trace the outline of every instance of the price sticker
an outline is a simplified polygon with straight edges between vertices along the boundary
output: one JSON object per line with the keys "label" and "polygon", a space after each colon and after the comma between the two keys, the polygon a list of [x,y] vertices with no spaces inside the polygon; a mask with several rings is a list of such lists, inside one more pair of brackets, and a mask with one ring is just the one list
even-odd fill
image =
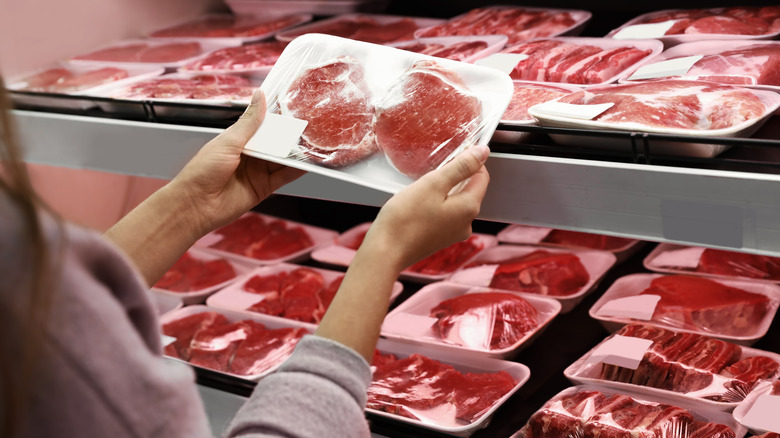
{"label": "price sticker", "polygon": [[261,125],[256,132],[249,140],[245,146],[246,150],[262,153],[277,157],[284,158],[289,156],[291,152],[297,145],[303,132],[307,125],[308,121],[269,112],[265,114],[265,117]]}
{"label": "price sticker", "polygon": [[616,335],[605,341],[595,348],[587,360],[587,362],[608,364],[635,370],[637,369],[642,359],[654,342],[645,339]]}
{"label": "price sticker", "polygon": [[592,120],[613,106],[613,102],[593,105],[582,105],[565,103],[553,101],[549,101],[530,107],[528,113],[535,117],[540,116],[547,116],[571,118],[585,120]]}
{"label": "price sticker", "polygon": [[632,25],[627,26],[616,33],[612,38],[615,39],[639,39],[658,38],[664,36],[669,29],[673,26],[676,21],[674,20],[670,20],[664,22]]}
{"label": "price sticker", "polygon": [[496,53],[476,61],[475,64],[490,67],[498,70],[509,75],[518,64],[529,57],[527,54]]}
{"label": "price sticker", "polygon": [[636,296],[626,297],[614,299],[604,304],[596,313],[600,316],[630,318],[640,320],[650,320],[661,297],[657,295],[638,295]]}
{"label": "price sticker", "polygon": [[432,326],[437,320],[436,318],[408,313],[399,313],[386,321],[383,327],[383,329],[401,336],[406,336],[412,338],[418,338],[421,336],[433,336]]}
{"label": "price sticker", "polygon": [[742,423],[749,426],[753,429],[757,429],[780,433],[780,400],[780,396],[775,395],[764,394],[756,398],[755,402],[745,415]]}
{"label": "price sticker", "polygon": [[682,76],[686,75],[691,68],[700,60],[703,58],[703,55],[696,55],[666,60],[642,66],[635,71],[627,80],[638,80],[669,77]]}
{"label": "price sticker", "polygon": [[490,284],[495,274],[496,269],[498,268],[498,264],[491,264],[489,265],[484,265],[457,271],[450,277],[450,280],[455,282],[478,286],[488,287]]}

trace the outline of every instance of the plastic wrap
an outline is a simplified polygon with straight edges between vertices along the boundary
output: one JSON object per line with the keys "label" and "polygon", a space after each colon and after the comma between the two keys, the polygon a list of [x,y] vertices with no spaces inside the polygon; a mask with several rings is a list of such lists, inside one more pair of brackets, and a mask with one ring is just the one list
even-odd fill
{"label": "plastic wrap", "polygon": [[600,321],[610,330],[615,331],[622,325],[636,322],[651,321],[656,325],[672,329],[702,334],[745,345],[752,344],[766,333],[780,305],[780,289],[777,285],[760,282],[710,279],[685,275],[633,274],[617,279],[590,309],[590,316]]}
{"label": "plastic wrap", "polygon": [[592,16],[589,11],[564,9],[524,7],[504,5],[476,8],[455,17],[441,24],[419,30],[415,35],[419,37],[428,37],[466,35],[507,35],[509,44],[538,37],[548,37],[562,35],[573,35],[579,33]]}
{"label": "plastic wrap", "polygon": [[280,17],[221,14],[211,14],[169,27],[151,32],[148,37],[155,39],[170,40],[189,40],[198,39],[236,45],[254,41],[259,41],[273,36],[279,31],[308,22],[313,18],[311,14],[296,14]]}
{"label": "plastic wrap", "polygon": [[[502,116],[500,124],[511,126],[527,126],[540,124],[528,112],[528,108],[534,105],[556,99],[572,92],[579,91],[581,87],[567,84],[555,85],[538,83],[526,81],[513,81],[513,94],[507,109]],[[520,143],[529,141],[533,138],[535,133],[529,132],[502,130],[500,125],[491,140],[504,143]]]}
{"label": "plastic wrap", "polygon": [[388,314],[382,327],[382,336],[428,346],[432,348],[471,352],[495,358],[509,358],[531,343],[532,339],[539,335],[560,311],[561,305],[557,300],[527,294],[499,291],[487,288],[477,288],[446,282],[438,282],[426,286],[395,308]]}
{"label": "plastic wrap", "polygon": [[[773,92],[716,84],[704,81],[688,81],[662,80],[644,83],[609,85],[588,88],[553,101],[531,107],[528,112],[544,126],[615,131],[633,131],[684,136],[739,137],[748,137],[757,131],[780,106],[780,95]],[[676,141],[657,141],[649,148],[652,154],[713,157],[727,148],[722,145]],[[552,138],[558,143],[579,146],[628,150],[631,146],[627,139],[594,138],[589,140],[578,136],[576,143],[571,135],[551,134]]]}
{"label": "plastic wrap", "polygon": [[379,14],[344,14],[297,27],[277,34],[276,39],[283,41],[289,41],[302,35],[313,33],[330,35],[360,41],[378,44],[390,44],[414,39],[414,32],[423,27],[434,25],[443,22],[439,19]]}
{"label": "plastic wrap", "polygon": [[296,344],[302,337],[310,332],[300,325],[290,324],[282,324],[259,315],[250,317],[234,312],[213,309],[205,306],[193,305],[169,312],[161,317],[164,349],[164,354],[171,358],[186,362],[196,367],[205,368],[232,376],[249,380],[258,380],[274,370],[291,354]]}
{"label": "plastic wrap", "polygon": [[318,16],[328,16],[361,12],[368,12],[379,13],[384,11],[389,4],[389,0],[297,0],[293,1],[287,0],[225,0],[226,5],[236,14],[257,15],[279,17],[291,14],[306,13]]}
{"label": "plastic wrap", "polygon": [[624,260],[640,248],[643,242],[639,240],[605,235],[525,225],[511,224],[497,234],[500,243],[535,245],[571,248],[580,248],[610,251],[615,254],[618,262]]}
{"label": "plastic wrap", "polygon": [[747,428],[759,438],[780,438],[780,420],[777,415],[778,409],[780,405],[780,381],[776,381],[772,383],[767,382],[756,388],[734,409],[733,413],[734,419]]}
{"label": "plastic wrap", "polygon": [[155,40],[147,40],[138,39],[124,41],[102,47],[90,52],[77,55],[67,61],[74,65],[128,66],[147,65],[169,68],[179,67],[192,61],[208,52],[226,46],[221,43],[190,41],[178,41],[170,42]]}
{"label": "plastic wrap", "polygon": [[[636,392],[642,391],[660,398],[673,398],[718,410],[731,411],[755,388],[768,381],[773,381],[780,377],[780,355],[753,349],[705,336],[686,332],[680,332],[648,325],[627,325],[595,347],[563,372],[572,382],[582,384],[588,383],[604,385]],[[639,362],[624,363],[621,354],[634,345],[635,338],[652,341]],[[617,354],[617,358],[609,356]]]}
{"label": "plastic wrap", "polygon": [[[272,265],[259,267],[252,270],[235,282],[209,297],[205,303],[211,307],[251,313],[259,313],[274,317],[299,321],[309,324],[318,324],[335,296],[345,274],[340,272],[285,263],[279,263]],[[403,290],[402,284],[396,281],[391,292],[390,302],[398,297]]]}
{"label": "plastic wrap", "polygon": [[[422,55],[398,49],[325,35],[309,34],[292,40],[262,85],[267,98],[269,112],[282,114],[275,119],[280,122],[307,121],[299,141],[291,136],[288,148],[279,150],[279,142],[254,136],[247,145],[243,153],[364,185],[386,192],[396,192],[421,175],[435,168],[469,146],[488,142],[509,101],[511,82],[507,76],[491,68]],[[258,133],[266,133],[263,125]]]}
{"label": "plastic wrap", "polygon": [[447,280],[462,284],[550,296],[562,303],[562,312],[568,312],[589,292],[595,287],[603,276],[616,263],[616,258],[612,253],[605,251],[544,248],[531,246],[509,245],[501,245],[484,251],[463,267],[451,275]]}
{"label": "plastic wrap", "polygon": [[692,275],[701,275],[711,277],[729,279],[746,279],[763,280],[777,283],[780,282],[780,258],[740,252],[698,247],[661,243],[643,260],[644,267],[651,271]]}
{"label": "plastic wrap", "polygon": [[181,72],[218,74],[235,73],[243,73],[258,77],[266,77],[288,43],[279,41],[270,41],[218,49],[180,68]]}
{"label": "plastic wrap", "polygon": [[519,438],[602,437],[688,438],[736,438],[744,436],[746,430],[734,421],[729,414],[702,409],[690,409],[681,405],[658,401],[651,398],[608,391],[596,386],[583,385],[567,388],[549,400],[543,407],[533,414],[526,425],[512,437]]}
{"label": "plastic wrap", "polygon": [[483,58],[502,49],[505,45],[507,40],[506,36],[500,35],[487,35],[485,36],[464,36],[421,38],[398,43],[388,44],[389,46],[426,55],[438,57],[464,62],[474,62],[475,60]]}

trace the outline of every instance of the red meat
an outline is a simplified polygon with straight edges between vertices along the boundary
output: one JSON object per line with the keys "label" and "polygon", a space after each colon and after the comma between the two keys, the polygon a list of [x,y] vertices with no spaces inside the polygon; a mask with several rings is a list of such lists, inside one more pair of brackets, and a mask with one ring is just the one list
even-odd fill
{"label": "red meat", "polygon": [[495,272],[489,287],[554,296],[567,296],[577,293],[589,282],[590,276],[576,255],[569,253],[553,253],[543,250],[537,250],[529,254],[513,259],[501,262]]}
{"label": "red meat", "polygon": [[228,70],[250,70],[273,66],[276,62],[287,44],[286,42],[272,41],[225,48],[214,51],[205,57],[192,62],[183,67],[182,70],[199,71]]}
{"label": "red meat", "polygon": [[410,271],[428,275],[439,275],[453,272],[464,263],[471,258],[485,246],[479,242],[478,236],[471,235],[467,240],[453,244],[429,256],[408,268],[409,272]]}
{"label": "red meat", "polygon": [[459,76],[429,60],[423,60],[416,63],[410,68],[392,85],[383,99],[377,106],[374,129],[378,146],[397,170],[413,178],[417,178],[434,169],[463,144],[467,144],[480,127],[482,110],[480,100],[470,92]]}
{"label": "red meat", "polygon": [[287,228],[281,232],[271,234],[259,244],[254,244],[249,247],[246,254],[254,258],[264,260],[270,260],[282,258],[297,253],[313,246],[314,244],[308,234],[302,227],[297,226],[295,227]]}
{"label": "red meat", "polygon": [[96,50],[96,51],[74,57],[76,59],[115,62],[136,62],[140,53],[148,47],[148,43],[133,43]]}
{"label": "red meat", "polygon": [[280,297],[280,301],[285,309],[284,317],[291,319],[307,322],[318,322],[325,311],[319,299],[320,292],[324,287],[324,279],[322,275],[315,270],[304,268],[300,268],[290,273],[282,287]]}
{"label": "red meat", "polygon": [[455,372],[446,374],[448,378],[452,378],[452,382],[446,382],[445,386],[453,387],[453,402],[456,406],[456,418],[463,421],[472,422],[478,418],[495,405],[496,401],[512,390],[517,383],[511,375],[504,371],[500,371],[496,373],[470,373],[460,374]]}
{"label": "red meat", "polygon": [[53,89],[60,82],[72,76],[72,72],[65,68],[52,68],[26,77],[21,81],[27,84],[22,90],[43,92],[47,92]]}
{"label": "red meat", "polygon": [[151,45],[138,54],[136,62],[151,63],[164,63],[181,61],[198,55],[202,53],[202,49],[199,43],[195,42],[183,42],[179,43],[172,43],[160,45]]}
{"label": "red meat", "polygon": [[723,424],[704,422],[694,422],[693,429],[687,438],[736,438],[736,433],[729,427]]}
{"label": "red meat", "polygon": [[233,278],[237,275],[233,267],[228,261],[221,259],[202,261],[192,257],[189,253],[185,253],[163,276],[155,285],[156,288],[177,292],[186,292],[203,290],[209,287],[223,283]]}
{"label": "red meat", "polygon": [[377,151],[376,138],[370,126],[375,114],[371,94],[366,82],[364,67],[352,57],[343,57],[321,65],[307,69],[293,81],[288,90],[280,99],[280,112],[309,122],[301,138],[301,145],[306,158],[324,165],[336,167],[346,166],[363,160]]}
{"label": "red meat", "polygon": [[262,260],[273,260],[286,257],[299,252],[314,245],[309,235],[302,227],[296,226],[289,227],[285,221],[277,220],[267,223],[259,215],[248,215],[242,217],[230,224],[214,232],[223,238],[210,247]]}
{"label": "red meat", "polygon": [[409,18],[404,18],[383,24],[378,23],[368,26],[361,26],[347,37],[351,39],[378,44],[384,44],[413,39],[415,32],[419,27],[413,19]]}
{"label": "red meat", "polygon": [[237,347],[228,371],[235,374],[248,376],[261,374],[281,363],[289,357],[300,339],[308,333],[305,329],[297,328],[265,329],[261,326],[253,329]]}
{"label": "red meat", "polygon": [[238,76],[216,75],[204,75],[189,79],[180,79],[166,78],[143,81],[128,87],[117,93],[116,97],[129,98],[185,99],[248,100],[255,88],[249,80]]}
{"label": "red meat", "polygon": [[662,22],[670,20],[677,20],[673,27],[666,32],[666,35],[691,34],[718,34],[741,35],[766,35],[780,30],[780,23],[778,19],[780,15],[780,6],[768,6],[766,7],[743,7],[700,9],[677,10],[654,14],[650,14],[632,24],[638,24]]}
{"label": "red meat", "polygon": [[750,278],[763,279],[776,279],[780,278],[780,258],[731,251],[719,250],[708,248],[702,252],[696,271],[726,276]]}
{"label": "red meat", "polygon": [[225,38],[248,37],[264,35],[300,22],[297,17],[268,18],[249,16],[227,16],[223,17],[210,17],[201,19],[157,31],[150,34],[151,37],[160,38],[167,37],[186,38]]}
{"label": "red meat", "polygon": [[741,394],[746,394],[750,392],[758,381],[762,379],[769,379],[777,376],[780,365],[774,360],[765,356],[755,356],[742,359],[732,364],[724,369],[721,374],[735,380],[728,383],[728,387],[733,389]]}
{"label": "red meat", "polygon": [[528,108],[534,105],[552,100],[570,93],[572,91],[561,88],[546,85],[515,82],[514,85],[513,94],[508,107],[502,117],[502,120],[520,121],[534,121],[533,117],[528,114]]}
{"label": "red meat", "polygon": [[624,248],[634,240],[630,239],[596,234],[556,229],[551,231],[543,240],[543,242],[576,247],[604,250],[615,250]]}
{"label": "red meat", "polygon": [[279,273],[267,275],[255,275],[248,280],[243,286],[244,291],[265,295],[277,295],[281,289],[281,285],[285,282],[287,276],[287,272],[279,272]]}
{"label": "red meat", "polygon": [[464,41],[449,46],[443,47],[430,53],[430,55],[459,61],[462,61],[487,48],[488,46],[487,42],[483,41]]}
{"label": "red meat", "polygon": [[189,360],[190,356],[191,342],[196,333],[205,328],[220,326],[227,324],[227,319],[222,315],[215,312],[200,312],[168,323],[163,325],[162,330],[163,334],[176,338],[176,341],[166,346],[164,352],[166,355],[184,360]]}
{"label": "red meat", "polygon": [[[430,315],[438,319],[434,326],[442,338],[448,341],[477,348],[503,349],[513,345],[538,326],[537,315],[537,310],[523,298],[515,294],[494,292],[464,294],[441,302],[431,309]],[[468,341],[463,334],[485,332],[485,339]],[[479,345],[472,345],[473,342],[479,342]]]}
{"label": "red meat", "polygon": [[194,336],[192,340],[189,361],[192,364],[219,371],[227,371],[230,362],[234,353],[240,342],[244,340],[249,332],[250,328],[245,322],[238,322],[215,326],[213,325],[205,328],[201,327]]}

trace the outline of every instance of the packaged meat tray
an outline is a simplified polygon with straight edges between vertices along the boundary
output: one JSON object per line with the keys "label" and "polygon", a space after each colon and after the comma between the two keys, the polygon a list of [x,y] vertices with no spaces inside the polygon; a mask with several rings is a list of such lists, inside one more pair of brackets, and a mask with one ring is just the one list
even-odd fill
{"label": "packaged meat tray", "polygon": [[562,305],[561,313],[569,312],[589,293],[616,262],[615,255],[607,251],[548,248],[535,246],[513,245],[500,245],[485,250],[449,277],[447,281],[473,286],[483,287],[548,296],[559,301]]}
{"label": "packaged meat tray", "polygon": [[685,438],[742,438],[747,430],[735,421],[730,414],[713,410],[702,409],[639,394],[614,390],[592,385],[578,385],[564,389],[544,404],[512,438],[606,437]]}
{"label": "packaged meat tray", "polygon": [[149,296],[156,310],[158,315],[161,316],[169,312],[182,308],[184,304],[183,304],[182,300],[176,297],[154,293],[150,292]]}
{"label": "packaged meat tray", "polygon": [[780,438],[780,419],[777,414],[780,404],[780,380],[773,383],[766,382],[752,391],[733,411],[733,415],[736,421],[746,427],[759,438]]}
{"label": "packaged meat tray", "polygon": [[210,251],[239,261],[248,262],[256,266],[284,262],[292,263],[307,259],[311,251],[321,246],[332,243],[339,234],[334,231],[272,216],[253,212],[247,212],[235,221],[208,234],[199,240],[194,246],[200,248],[206,248]]}
{"label": "packaged meat tray", "polygon": [[279,321],[259,315],[248,315],[200,305],[192,305],[167,313],[161,317],[164,353],[167,357],[188,363],[197,368],[207,369],[241,379],[256,381],[277,369],[280,364],[290,355],[299,340],[311,331],[294,321]]}
{"label": "packaged meat tray", "polygon": [[671,401],[679,401],[690,405],[730,412],[756,388],[768,382],[776,381],[780,373],[780,355],[750,348],[702,335],[676,331],[655,326],[634,324],[626,326],[607,338],[567,368],[564,372],[565,376],[575,384],[591,384],[609,387],[617,391],[625,390]]}
{"label": "packaged meat tray", "polygon": [[430,351],[417,345],[380,338],[372,365],[374,370],[372,382],[368,389],[367,412],[411,425],[447,434],[466,437],[487,426],[494,412],[525,384],[530,376],[530,370],[524,364],[491,358],[468,356],[456,352]]}
{"label": "packaged meat tray", "polygon": [[277,17],[293,14],[305,13],[320,16],[327,16],[348,14],[360,12],[367,13],[382,13],[387,7],[390,0],[297,0],[293,1],[287,0],[226,0],[225,2],[234,14],[241,15],[255,15]]}
{"label": "packaged meat tray", "polygon": [[383,337],[423,345],[429,348],[465,352],[489,357],[509,359],[528,345],[541,333],[560,311],[561,304],[556,300],[535,295],[501,291],[488,288],[467,286],[443,281],[425,286],[390,312],[385,319],[381,333]]}
{"label": "packaged meat tray", "polygon": [[[275,318],[295,320],[309,325],[318,324],[336,294],[344,276],[343,272],[284,263],[257,267],[232,284],[209,297],[205,303],[211,307],[243,312],[259,313]],[[402,283],[395,281],[391,296],[391,303],[403,290]]]}
{"label": "packaged meat tray", "polygon": [[203,57],[179,68],[180,72],[196,74],[223,74],[238,73],[250,75],[257,78],[264,78],[276,62],[288,43],[274,40],[238,46],[221,48],[209,53]]}
{"label": "packaged meat tray", "polygon": [[[774,92],[724,85],[703,81],[662,80],[635,84],[615,84],[588,88],[530,108],[528,112],[544,126],[611,131],[640,132],[688,137],[707,137],[722,138],[749,137],[758,130],[780,106],[780,95]],[[701,157],[714,157],[726,149],[725,145],[702,142],[668,141],[656,139],[650,142],[649,149],[652,154]],[[630,150],[631,145],[629,138],[586,137],[563,134],[550,134],[555,142],[565,145],[606,149]]]}
{"label": "packaged meat tray", "polygon": [[507,35],[509,44],[536,38],[579,34],[590,19],[592,15],[589,11],[565,9],[523,7],[518,6],[501,5],[476,8],[455,17],[443,23],[421,29],[415,33],[416,37],[460,36],[469,35]]}
{"label": "packaged meat tray", "polygon": [[703,80],[713,82],[774,91],[780,91],[780,42],[776,41],[714,40],[716,41],[702,41],[680,44],[666,50],[657,56],[641,62],[619,79],[619,83],[628,83],[662,79]]}
{"label": "packaged meat tray", "polygon": [[390,44],[414,39],[416,31],[420,28],[437,24],[444,21],[440,19],[379,14],[346,14],[317,21],[278,33],[275,37],[279,40],[288,42],[301,35],[313,33],[329,35],[377,44]]}
{"label": "packaged meat tray", "polygon": [[710,248],[661,243],[648,254],[643,263],[646,269],[656,272],[677,274],[696,275],[726,279],[743,279],[762,280],[780,284],[780,257],[776,257]]}
{"label": "packaged meat tray", "polygon": [[143,65],[171,68],[179,67],[192,61],[209,52],[225,46],[224,44],[210,42],[188,41],[176,41],[168,42],[164,41],[140,39],[136,40],[127,40],[102,47],[92,51],[74,56],[68,59],[69,63],[75,65],[126,66],[124,67]]}
{"label": "packaged meat tray", "polygon": [[509,77],[492,68],[423,55],[394,48],[326,35],[310,34],[293,39],[261,86],[268,101],[269,120],[247,144],[243,153],[387,192],[394,193],[429,171],[435,169],[469,146],[489,141],[509,101],[512,85]]}
{"label": "packaged meat tray", "polygon": [[565,83],[586,86],[603,85],[615,82],[627,71],[639,63],[653,58],[662,52],[664,44],[659,41],[650,39],[640,40],[619,40],[591,37],[554,37],[532,39],[509,45],[499,53],[518,55],[519,61],[509,74],[513,80],[533,81],[549,83]]}
{"label": "packaged meat tray", "polygon": [[186,305],[201,303],[205,302],[206,297],[237,280],[241,276],[251,270],[252,266],[234,261],[197,248],[190,248],[163,276],[151,289],[156,294],[178,298]]}
{"label": "packaged meat tray", "polygon": [[[465,241],[456,243],[433,254],[401,272],[400,279],[420,283],[427,283],[444,279],[480,252],[497,244],[497,237],[487,234],[473,233],[471,237]],[[346,267],[350,265],[369,228],[372,223],[363,223],[352,228],[341,234],[332,245],[325,246],[312,252],[311,258],[324,264],[341,267]]]}
{"label": "packaged meat tray", "polygon": [[210,14],[169,27],[151,32],[149,38],[169,41],[190,40],[204,40],[229,45],[240,45],[245,43],[263,40],[273,37],[276,33],[285,29],[303,24],[312,20],[312,14],[296,14],[278,17],[247,15],[219,14]]}
{"label": "packaged meat tray", "polygon": [[772,39],[780,35],[780,6],[739,6],[724,8],[670,9],[646,13],[636,17],[608,33],[607,38],[652,38],[662,40],[667,47],[683,43],[705,40],[746,39]]}
{"label": "packaged meat tray", "polygon": [[531,141],[534,137],[534,133],[530,132],[504,130],[501,126],[539,126],[538,121],[528,113],[528,108],[534,105],[556,99],[570,93],[578,91],[583,87],[569,84],[547,84],[529,81],[521,81],[513,80],[513,94],[507,109],[501,118],[500,123],[491,141],[506,143],[520,143]]}
{"label": "packaged meat tray", "polygon": [[496,235],[500,243],[547,246],[562,248],[579,248],[609,251],[615,254],[617,262],[623,261],[641,247],[643,241],[634,239],[559,229],[516,224],[510,224]]}
{"label": "packaged meat tray", "polygon": [[464,62],[470,63],[499,51],[504,48],[507,40],[506,36],[500,35],[487,35],[483,36],[461,36],[445,37],[417,38],[412,40],[387,44],[389,46],[426,55],[438,57]]}
{"label": "packaged meat tray", "polygon": [[647,322],[661,327],[705,335],[748,346],[766,334],[780,303],[780,287],[774,284],[752,281],[720,280],[684,275],[646,274],[632,274],[617,279],[589,310],[590,317],[600,321],[609,331],[617,331],[622,325]]}

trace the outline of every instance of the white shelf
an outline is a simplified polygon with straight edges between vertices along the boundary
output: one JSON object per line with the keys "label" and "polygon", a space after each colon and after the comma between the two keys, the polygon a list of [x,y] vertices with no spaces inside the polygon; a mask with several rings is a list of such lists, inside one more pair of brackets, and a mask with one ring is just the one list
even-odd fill
{"label": "white shelf", "polygon": [[[780,256],[780,197],[776,193],[780,183],[780,176],[738,172],[707,170],[493,153],[487,164],[492,180],[479,218],[502,222],[541,225],[650,240],[694,244]],[[218,133],[219,129],[182,126],[25,111],[15,111],[28,162],[171,179],[195,151]],[[378,206],[384,203],[389,194],[314,174],[308,174],[280,192],[289,195]]]}

